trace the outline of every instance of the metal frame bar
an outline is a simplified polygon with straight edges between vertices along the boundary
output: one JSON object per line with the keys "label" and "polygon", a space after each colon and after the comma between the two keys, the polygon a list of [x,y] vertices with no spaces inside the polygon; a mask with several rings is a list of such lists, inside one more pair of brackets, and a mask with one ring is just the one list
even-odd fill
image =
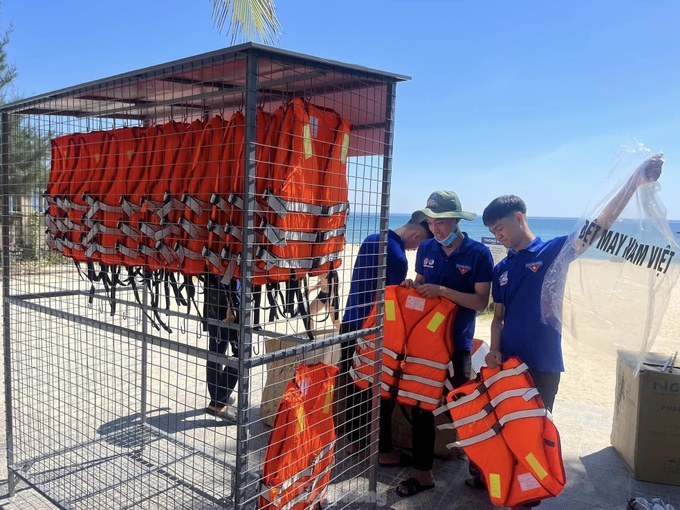
{"label": "metal frame bar", "polygon": [[[247,499],[245,474],[248,470],[248,429],[245,425],[249,422],[249,402],[250,362],[253,344],[252,311],[250,297],[252,289],[252,263],[246,263],[244,272],[241,276],[240,338],[238,387],[237,444],[236,454],[237,462],[233,490],[235,506],[238,510],[245,507]],[[245,253],[248,261],[252,260],[253,247],[255,243],[255,222],[254,215],[247,212],[255,210],[256,202],[255,178],[256,174],[256,111],[258,103],[258,78],[259,56],[251,53],[246,60],[246,94],[244,148],[244,185],[243,196],[244,202],[243,227],[243,242],[242,253]]]}
{"label": "metal frame bar", "polygon": [[6,431],[8,479],[8,490],[10,498],[15,495],[16,481],[15,473],[12,466],[14,462],[13,428],[12,389],[12,357],[11,342],[10,285],[9,220],[9,143],[10,129],[9,116],[6,112],[1,115],[1,126],[2,130],[0,142],[1,155],[0,168],[3,194],[2,207],[2,261],[3,271],[2,275],[3,287],[3,341],[5,397]]}

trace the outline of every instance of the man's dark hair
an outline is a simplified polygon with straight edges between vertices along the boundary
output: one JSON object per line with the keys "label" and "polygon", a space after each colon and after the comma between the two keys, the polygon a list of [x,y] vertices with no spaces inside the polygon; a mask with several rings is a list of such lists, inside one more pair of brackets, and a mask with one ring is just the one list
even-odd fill
{"label": "man's dark hair", "polygon": [[431,231],[429,227],[429,224],[424,220],[419,222],[414,220],[412,217],[407,223],[407,224],[415,226],[419,226],[423,229],[424,229],[426,236],[426,238],[430,238],[434,237],[434,235]]}
{"label": "man's dark hair", "polygon": [[488,227],[490,225],[517,212],[525,214],[527,210],[525,202],[519,197],[515,195],[503,195],[493,200],[485,209],[482,217],[484,225]]}

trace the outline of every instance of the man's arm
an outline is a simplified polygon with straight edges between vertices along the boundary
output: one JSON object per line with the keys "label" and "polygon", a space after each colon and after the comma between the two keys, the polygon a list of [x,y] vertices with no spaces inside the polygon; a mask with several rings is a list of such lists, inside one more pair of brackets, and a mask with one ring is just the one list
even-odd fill
{"label": "man's arm", "polygon": [[486,363],[490,368],[494,368],[502,363],[502,357],[500,352],[501,344],[501,335],[504,323],[504,305],[499,303],[494,303],[494,314],[491,325],[490,336],[490,351],[485,358]]}
{"label": "man's arm", "polygon": [[433,284],[426,284],[419,287],[418,293],[425,297],[436,297],[441,296],[458,305],[470,309],[479,311],[483,310],[488,306],[491,282],[477,282],[474,286],[474,293],[466,293],[454,290],[445,286]]}
{"label": "man's arm", "polygon": [[609,229],[614,223],[618,217],[625,208],[638,187],[644,184],[656,181],[660,177],[663,163],[663,155],[655,155],[644,161],[631,176],[623,187],[605,206],[594,223],[594,232],[584,239],[579,239],[575,237],[573,241],[574,247],[579,255],[602,236],[605,230]]}

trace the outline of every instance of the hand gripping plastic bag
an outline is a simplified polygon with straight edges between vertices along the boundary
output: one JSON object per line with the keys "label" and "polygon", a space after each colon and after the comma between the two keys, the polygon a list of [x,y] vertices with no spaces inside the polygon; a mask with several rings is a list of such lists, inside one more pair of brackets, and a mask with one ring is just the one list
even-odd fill
{"label": "hand gripping plastic bag", "polygon": [[617,348],[640,352],[638,369],[646,352],[651,351],[680,272],[679,247],[667,222],[666,211],[659,197],[660,183],[656,181],[664,158],[639,146],[624,149],[608,180],[617,184],[599,189],[612,189],[579,219],[570,238],[549,269],[543,284],[541,299],[543,321],[563,330],[564,338],[578,349],[586,346],[614,354]]}

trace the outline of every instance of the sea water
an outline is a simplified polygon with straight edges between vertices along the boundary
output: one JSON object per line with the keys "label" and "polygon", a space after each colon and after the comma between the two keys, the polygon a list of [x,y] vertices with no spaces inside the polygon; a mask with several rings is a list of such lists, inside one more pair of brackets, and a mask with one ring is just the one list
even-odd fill
{"label": "sea water", "polygon": [[[528,219],[529,227],[534,235],[546,241],[559,236],[568,235],[577,230],[581,230],[582,224],[578,218],[553,217],[530,217]],[[361,243],[365,237],[371,233],[378,232],[380,228],[380,221],[376,215],[361,214],[353,215],[348,216],[346,241],[350,243]],[[480,215],[474,221],[461,220],[460,226],[462,231],[467,233],[470,238],[480,242],[485,238],[494,238],[483,223]],[[394,230],[407,223],[411,214],[393,213],[389,215],[388,228]],[[680,243],[680,221],[672,220],[668,222],[670,228],[675,235],[676,241]],[[602,254],[599,250],[588,250],[584,256],[601,258]]]}

